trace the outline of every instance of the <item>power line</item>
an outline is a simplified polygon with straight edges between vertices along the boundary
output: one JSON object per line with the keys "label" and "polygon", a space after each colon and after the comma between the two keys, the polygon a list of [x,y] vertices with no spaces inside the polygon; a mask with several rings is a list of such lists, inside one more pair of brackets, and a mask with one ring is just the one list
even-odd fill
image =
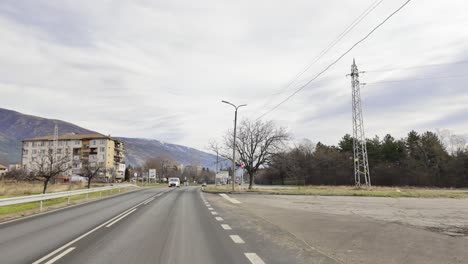
{"label": "power line", "polygon": [[371,85],[387,83],[399,82],[416,81],[430,80],[437,79],[447,79],[460,78],[464,78],[468,77],[468,75],[455,75],[451,76],[437,76],[433,77],[417,78],[407,79],[393,80],[381,81],[366,83],[366,85]]}
{"label": "power line", "polygon": [[300,77],[309,70],[312,66],[332,49],[342,39],[352,30],[366,17],[378,6],[385,0],[376,0],[361,13],[358,17],[354,19],[352,23],[347,26],[344,31],[339,34],[334,40],[315,57],[311,63],[307,66],[292,79],[286,86],[286,87],[274,93],[269,96],[266,103],[262,107],[262,108],[268,105],[271,101],[271,97],[281,94],[290,88],[294,84],[298,81],[299,77]]}
{"label": "power line", "polygon": [[420,68],[435,67],[440,66],[451,65],[460,64],[464,64],[468,63],[468,60],[463,60],[461,61],[452,62],[446,63],[441,63],[433,64],[421,65],[405,67],[395,68],[382,69],[372,70],[367,70],[364,72],[381,72],[394,71],[411,69]]}
{"label": "power line", "polygon": [[354,44],[346,51],[330,64],[323,70],[316,75],[310,80],[306,83],[300,87],[290,95],[271,109],[257,118],[257,120],[265,116],[275,110],[306,87],[312,82],[322,75],[324,73],[327,71],[338,62],[358,45],[364,41],[373,33],[385,23],[392,17],[402,9],[410,2],[413,0],[408,0],[393,12],[380,23],[375,27],[366,35],[364,37]]}

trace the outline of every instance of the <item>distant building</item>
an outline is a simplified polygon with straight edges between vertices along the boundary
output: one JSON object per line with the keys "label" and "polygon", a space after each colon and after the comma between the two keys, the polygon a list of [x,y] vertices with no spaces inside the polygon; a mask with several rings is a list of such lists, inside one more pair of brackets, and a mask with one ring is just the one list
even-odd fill
{"label": "distant building", "polygon": [[[62,175],[70,177],[81,172],[82,165],[84,161],[88,161],[91,166],[94,164],[102,166],[104,175],[109,178],[114,176],[118,179],[123,179],[125,175],[124,150],[124,143],[111,137],[95,133],[97,134],[66,134],[58,137],[57,154],[58,158],[69,156],[69,170]],[[38,157],[45,154],[53,148],[53,135],[33,138],[23,140],[22,157],[21,167],[28,172],[34,170]]]}
{"label": "distant building", "polygon": [[7,167],[3,165],[0,164],[0,176],[4,176],[8,171]]}
{"label": "distant building", "polygon": [[220,172],[216,173],[216,184],[226,184],[228,181],[229,175],[229,171],[218,171]]}
{"label": "distant building", "polygon": [[20,170],[22,166],[20,165],[22,164],[9,164],[8,171]]}

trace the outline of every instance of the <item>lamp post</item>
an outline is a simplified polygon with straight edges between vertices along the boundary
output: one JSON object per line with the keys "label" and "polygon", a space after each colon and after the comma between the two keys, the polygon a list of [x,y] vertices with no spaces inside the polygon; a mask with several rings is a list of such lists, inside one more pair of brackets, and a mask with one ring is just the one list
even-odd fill
{"label": "lamp post", "polygon": [[240,107],[247,106],[246,104],[239,105],[237,106],[227,101],[224,101],[223,99],[222,103],[225,103],[230,105],[234,107],[235,109],[234,129],[233,147],[232,166],[232,175],[231,179],[232,183],[232,190],[234,193],[235,189],[235,161],[236,143],[236,137],[237,115],[237,111]]}

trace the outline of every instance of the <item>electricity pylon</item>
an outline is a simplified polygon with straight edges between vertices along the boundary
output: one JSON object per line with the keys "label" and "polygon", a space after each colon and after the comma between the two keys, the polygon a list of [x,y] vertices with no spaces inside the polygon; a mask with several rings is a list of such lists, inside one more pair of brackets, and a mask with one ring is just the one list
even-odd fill
{"label": "electricity pylon", "polygon": [[360,91],[359,72],[354,59],[351,67],[351,71],[352,99],[352,111],[353,133],[354,166],[354,171],[355,183],[356,187],[360,188],[362,186],[371,187],[371,182],[369,168],[367,151],[366,142],[363,119],[362,106]]}

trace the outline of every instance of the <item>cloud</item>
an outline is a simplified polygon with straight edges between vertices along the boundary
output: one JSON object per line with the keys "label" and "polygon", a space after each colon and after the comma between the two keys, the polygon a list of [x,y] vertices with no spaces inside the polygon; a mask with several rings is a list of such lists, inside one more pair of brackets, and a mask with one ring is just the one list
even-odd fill
{"label": "cloud", "polygon": [[[208,139],[219,137],[232,126],[233,110],[219,101],[226,100],[249,105],[239,111],[239,118],[258,117],[312,77],[378,23],[401,3],[393,1],[384,2],[333,49],[299,78],[298,82],[286,89],[292,79],[371,3],[335,0],[322,2],[302,1],[219,1],[211,0],[194,2],[186,0],[170,1],[46,1],[5,0],[0,3],[0,32],[3,37],[0,46],[0,86],[4,107],[31,114],[66,120],[108,134],[131,137],[146,137],[201,148],[207,145]],[[351,131],[350,79],[346,77],[354,56],[360,69],[370,71],[361,78],[368,83],[389,80],[466,73],[468,64],[425,69],[413,69],[391,72],[372,72],[370,70],[457,61],[467,58],[466,45],[468,38],[465,0],[452,1],[450,6],[433,0],[412,3],[329,71],[267,117],[288,128],[296,138],[307,138],[328,143],[336,143],[342,135]],[[369,85],[362,88],[367,135],[390,133],[399,136],[414,128],[428,129],[444,126],[466,132],[468,128],[462,121],[467,98],[462,78]]]}

